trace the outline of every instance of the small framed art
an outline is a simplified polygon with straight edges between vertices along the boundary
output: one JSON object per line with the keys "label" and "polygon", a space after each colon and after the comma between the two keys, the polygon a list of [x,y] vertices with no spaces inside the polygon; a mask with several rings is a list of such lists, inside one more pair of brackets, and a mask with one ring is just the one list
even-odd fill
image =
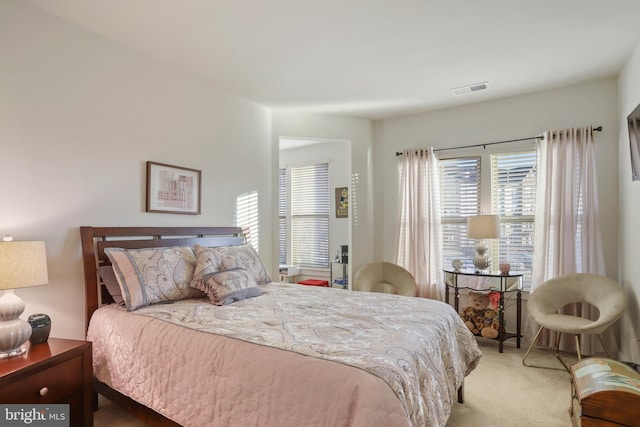
{"label": "small framed art", "polygon": [[336,218],[348,218],[348,187],[335,188],[335,198],[336,214]]}
{"label": "small framed art", "polygon": [[201,171],[193,169],[147,161],[146,212],[185,214],[197,215],[201,213]]}

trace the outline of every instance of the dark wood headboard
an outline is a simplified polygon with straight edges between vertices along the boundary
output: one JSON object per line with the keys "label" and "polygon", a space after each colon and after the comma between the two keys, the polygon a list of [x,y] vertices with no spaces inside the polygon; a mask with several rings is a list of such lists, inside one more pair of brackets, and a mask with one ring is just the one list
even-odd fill
{"label": "dark wood headboard", "polygon": [[243,229],[239,227],[101,227],[81,226],[80,230],[85,286],[85,333],[88,327],[91,316],[101,303],[113,302],[104,285],[98,283],[97,267],[103,265],[111,265],[105,253],[105,248],[114,247],[133,249],[156,247],[192,246],[196,243],[206,246],[217,246],[238,244],[239,239],[244,239]]}

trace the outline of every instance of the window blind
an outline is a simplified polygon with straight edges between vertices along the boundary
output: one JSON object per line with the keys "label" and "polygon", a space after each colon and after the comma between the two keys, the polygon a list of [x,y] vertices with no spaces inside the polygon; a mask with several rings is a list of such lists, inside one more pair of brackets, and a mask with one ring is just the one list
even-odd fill
{"label": "window blind", "polygon": [[533,256],[534,224],[536,188],[536,155],[534,151],[495,154],[491,156],[491,186],[492,212],[500,216],[500,235],[499,244],[492,246],[492,257],[494,262],[510,262],[512,270],[525,270],[526,274],[523,278],[523,284],[525,288],[530,287]]}
{"label": "window blind", "polygon": [[259,251],[259,219],[258,198],[258,194],[255,190],[238,196],[236,202],[236,225],[241,227],[245,230],[246,236],[246,241],[252,245],[256,251]]}
{"label": "window blind", "polygon": [[287,173],[286,168],[279,168],[279,200],[278,204],[279,210],[278,224],[279,230],[279,264],[283,265],[287,263],[286,253],[287,255],[287,229],[286,225],[287,221]]}
{"label": "window blind", "polygon": [[302,267],[329,268],[329,226],[330,202],[329,163],[323,163],[314,165],[291,168],[291,255],[292,263]]}
{"label": "window blind", "polygon": [[480,210],[480,198],[481,186],[480,179],[481,161],[480,157],[467,157],[463,158],[444,159],[439,161],[440,192],[441,202],[441,217],[443,244],[443,264],[448,267],[454,259],[463,259],[466,263],[465,268],[473,268],[472,261],[475,251],[475,242],[467,237],[467,217],[478,214]]}

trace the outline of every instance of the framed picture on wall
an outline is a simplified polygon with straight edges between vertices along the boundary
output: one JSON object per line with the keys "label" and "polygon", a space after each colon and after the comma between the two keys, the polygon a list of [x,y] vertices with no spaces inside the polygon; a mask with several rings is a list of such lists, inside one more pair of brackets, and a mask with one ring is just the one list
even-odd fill
{"label": "framed picture on wall", "polygon": [[336,218],[348,218],[348,187],[341,187],[335,189],[335,198],[336,214]]}
{"label": "framed picture on wall", "polygon": [[185,214],[197,215],[201,213],[201,171],[177,166],[147,161],[146,212]]}

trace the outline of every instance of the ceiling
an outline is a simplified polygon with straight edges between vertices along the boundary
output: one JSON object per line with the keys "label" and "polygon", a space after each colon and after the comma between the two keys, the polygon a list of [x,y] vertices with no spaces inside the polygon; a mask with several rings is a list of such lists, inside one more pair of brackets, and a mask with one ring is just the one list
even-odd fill
{"label": "ceiling", "polygon": [[[228,90],[271,108],[344,115],[377,119],[426,111],[547,89],[616,75],[640,40],[640,1],[634,0],[205,0],[25,0],[60,17],[167,64],[212,81]],[[490,89],[454,97],[449,89],[486,81]]]}

